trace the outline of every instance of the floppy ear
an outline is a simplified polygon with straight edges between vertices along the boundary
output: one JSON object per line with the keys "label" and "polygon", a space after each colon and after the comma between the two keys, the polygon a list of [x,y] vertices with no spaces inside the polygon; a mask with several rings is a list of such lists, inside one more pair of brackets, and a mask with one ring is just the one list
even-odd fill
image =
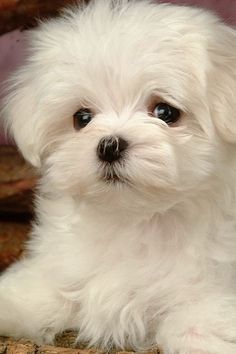
{"label": "floppy ear", "polygon": [[3,105],[2,114],[7,132],[12,136],[25,159],[31,163],[34,167],[40,167],[39,141],[35,127],[35,123],[37,106],[35,94],[35,90],[33,86],[33,73],[31,68],[25,67],[13,76],[8,84],[8,88],[9,92],[3,100]]}
{"label": "floppy ear", "polygon": [[209,45],[208,51],[209,50],[211,61],[211,65],[208,84],[210,95],[211,108],[213,120],[220,136],[226,141],[230,143],[236,143],[236,30],[224,24],[219,24],[218,22],[216,30],[213,34],[213,39]]}

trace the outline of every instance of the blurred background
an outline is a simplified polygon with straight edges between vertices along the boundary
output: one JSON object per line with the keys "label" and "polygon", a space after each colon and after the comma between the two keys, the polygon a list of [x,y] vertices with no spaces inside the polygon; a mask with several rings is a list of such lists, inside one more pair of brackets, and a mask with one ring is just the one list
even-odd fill
{"label": "blurred background", "polygon": [[[0,272],[21,255],[24,243],[27,239],[27,237],[33,215],[32,206],[33,192],[37,179],[36,172],[22,159],[14,145],[4,134],[0,117]],[[24,62],[24,45],[22,39],[24,35],[24,31],[37,25],[38,19],[49,18],[57,15],[61,8],[65,7],[66,5],[75,3],[75,0],[0,0],[0,99],[3,94],[1,90],[2,83],[16,68]],[[236,0],[163,0],[163,2],[200,6],[214,11],[220,15],[225,21],[232,25],[236,25]]]}

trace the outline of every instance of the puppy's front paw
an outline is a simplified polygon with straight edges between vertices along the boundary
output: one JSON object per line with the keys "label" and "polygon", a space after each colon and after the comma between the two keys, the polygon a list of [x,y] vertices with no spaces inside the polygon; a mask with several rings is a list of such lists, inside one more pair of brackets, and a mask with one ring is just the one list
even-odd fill
{"label": "puppy's front paw", "polygon": [[198,335],[198,338],[197,338],[191,334],[187,334],[181,335],[176,333],[176,334],[171,336],[167,336],[162,342],[160,346],[163,350],[162,353],[165,354],[236,354],[236,342],[227,341],[209,332],[206,334]]}
{"label": "puppy's front paw", "polygon": [[[236,328],[236,321],[234,301],[228,303],[222,298],[222,303],[219,301],[215,304],[208,302],[206,304],[202,303],[191,307],[186,307],[184,312],[180,310],[172,313],[169,313],[160,325],[156,338],[157,342],[163,350],[163,354],[236,354],[236,333],[234,329]],[[211,308],[211,312],[206,310]]]}

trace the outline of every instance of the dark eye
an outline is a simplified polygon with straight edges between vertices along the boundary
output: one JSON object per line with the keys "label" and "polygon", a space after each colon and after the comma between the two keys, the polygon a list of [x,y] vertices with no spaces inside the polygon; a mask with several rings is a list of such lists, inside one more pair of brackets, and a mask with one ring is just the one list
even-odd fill
{"label": "dark eye", "polygon": [[179,119],[180,115],[180,110],[171,106],[166,103],[159,103],[155,108],[152,113],[154,117],[158,118],[164,121],[165,123],[170,124],[174,123]]}
{"label": "dark eye", "polygon": [[93,114],[89,109],[85,108],[82,108],[75,112],[73,116],[74,120],[74,127],[77,131],[78,130],[85,127],[92,119],[93,118]]}

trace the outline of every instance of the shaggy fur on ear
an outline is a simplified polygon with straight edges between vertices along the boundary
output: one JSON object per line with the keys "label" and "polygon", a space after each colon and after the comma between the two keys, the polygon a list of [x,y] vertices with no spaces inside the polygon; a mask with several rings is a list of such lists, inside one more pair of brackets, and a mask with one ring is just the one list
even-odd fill
{"label": "shaggy fur on ear", "polygon": [[[209,100],[211,103],[211,111],[213,119],[221,137],[227,142],[232,143],[236,143],[236,66],[236,30],[223,24],[222,24],[215,28],[214,37],[209,43],[208,52],[211,59],[208,80]],[[217,40],[214,39],[216,35]]]}
{"label": "shaggy fur on ear", "polygon": [[11,135],[14,139],[16,144],[26,160],[36,167],[39,168],[41,164],[40,159],[40,149],[39,134],[37,125],[36,115],[38,114],[39,122],[41,118],[41,111],[37,112],[38,100],[33,85],[34,76],[31,70],[28,70],[28,65],[26,67],[17,73],[11,79],[9,82],[9,90],[12,91],[8,95],[4,102],[4,107],[2,111],[2,114],[5,120],[5,125],[6,133]]}

